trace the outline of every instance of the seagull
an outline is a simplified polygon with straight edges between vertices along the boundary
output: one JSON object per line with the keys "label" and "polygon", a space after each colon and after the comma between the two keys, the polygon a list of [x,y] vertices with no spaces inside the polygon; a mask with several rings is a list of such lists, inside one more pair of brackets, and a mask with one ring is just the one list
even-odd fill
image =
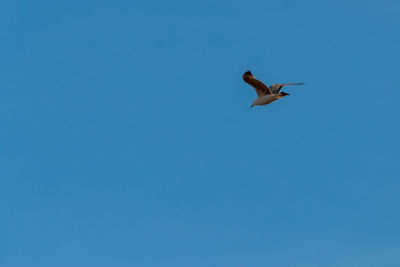
{"label": "seagull", "polygon": [[288,93],[284,92],[280,92],[281,88],[284,86],[297,85],[301,85],[305,83],[293,83],[277,84],[273,84],[269,87],[260,81],[256,79],[250,71],[248,71],[243,74],[243,80],[247,83],[251,85],[256,91],[258,96],[253,102],[250,108],[254,107],[256,105],[264,105],[269,104],[285,96],[289,95]]}

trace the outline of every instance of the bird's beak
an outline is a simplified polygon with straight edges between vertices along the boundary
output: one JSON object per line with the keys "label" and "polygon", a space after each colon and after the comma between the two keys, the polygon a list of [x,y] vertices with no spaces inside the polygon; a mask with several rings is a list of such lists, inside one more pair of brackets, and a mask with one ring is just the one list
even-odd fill
{"label": "bird's beak", "polygon": [[254,104],[253,104],[249,107],[252,108],[254,107]]}

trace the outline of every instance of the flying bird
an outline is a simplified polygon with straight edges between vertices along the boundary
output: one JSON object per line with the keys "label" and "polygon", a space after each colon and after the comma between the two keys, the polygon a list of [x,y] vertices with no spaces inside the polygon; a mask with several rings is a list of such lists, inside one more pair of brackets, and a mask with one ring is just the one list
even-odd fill
{"label": "flying bird", "polygon": [[277,84],[273,84],[269,87],[254,77],[252,73],[248,71],[243,74],[243,80],[247,83],[251,85],[256,91],[258,96],[253,102],[250,108],[254,107],[256,105],[264,105],[269,104],[285,96],[289,95],[288,93],[284,92],[280,92],[283,86],[296,85],[301,85],[305,83],[293,83]]}

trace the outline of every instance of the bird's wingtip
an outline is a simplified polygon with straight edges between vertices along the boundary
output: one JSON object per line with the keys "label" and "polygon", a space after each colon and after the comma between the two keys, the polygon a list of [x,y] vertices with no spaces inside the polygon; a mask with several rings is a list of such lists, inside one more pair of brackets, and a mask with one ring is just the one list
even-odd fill
{"label": "bird's wingtip", "polygon": [[252,73],[248,70],[243,74],[246,75],[252,75]]}

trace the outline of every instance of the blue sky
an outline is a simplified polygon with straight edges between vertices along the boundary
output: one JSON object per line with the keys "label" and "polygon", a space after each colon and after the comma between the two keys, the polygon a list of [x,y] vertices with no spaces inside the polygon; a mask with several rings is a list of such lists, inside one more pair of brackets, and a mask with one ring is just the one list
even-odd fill
{"label": "blue sky", "polygon": [[[29,1],[5,1],[0,2],[0,117],[1,121],[0,142],[0,265],[5,267],[102,266],[180,267],[221,266],[237,267],[262,266],[289,267],[391,267],[400,265],[400,194],[399,88],[400,36],[399,1],[320,1],[314,0],[292,1]],[[291,95],[268,106],[248,109],[256,95],[253,89],[242,81],[241,75],[248,69],[266,83],[285,82],[307,82],[306,86],[286,88]]]}

